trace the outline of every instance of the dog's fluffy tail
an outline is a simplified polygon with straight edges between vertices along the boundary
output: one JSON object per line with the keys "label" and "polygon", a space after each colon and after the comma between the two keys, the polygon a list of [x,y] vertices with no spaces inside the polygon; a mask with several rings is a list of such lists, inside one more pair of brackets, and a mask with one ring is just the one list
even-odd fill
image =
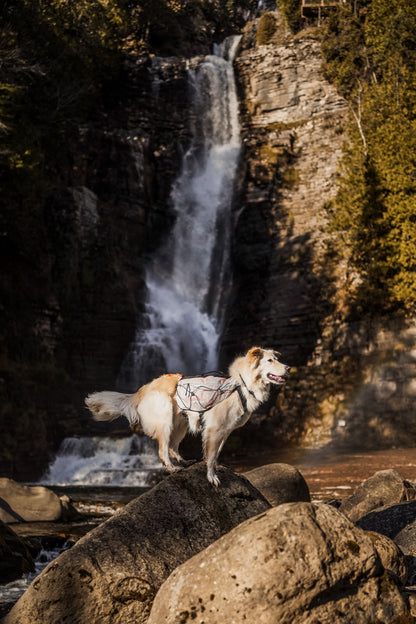
{"label": "dog's fluffy tail", "polygon": [[136,404],[133,400],[134,394],[126,394],[110,391],[103,391],[91,394],[86,397],[85,402],[87,406],[92,413],[95,420],[100,421],[111,421],[123,415],[127,418],[130,424],[134,424],[139,422],[139,417]]}

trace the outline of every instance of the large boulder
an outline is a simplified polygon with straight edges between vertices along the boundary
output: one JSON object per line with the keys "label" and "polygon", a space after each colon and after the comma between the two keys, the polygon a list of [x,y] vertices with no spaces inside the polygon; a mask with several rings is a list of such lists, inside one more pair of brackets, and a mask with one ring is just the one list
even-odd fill
{"label": "large boulder", "polygon": [[351,520],[356,521],[373,510],[385,506],[412,500],[416,498],[416,488],[396,471],[391,469],[376,472],[374,475],[361,483],[352,496],[342,502],[340,510],[348,516]]}
{"label": "large boulder", "polygon": [[272,506],[276,506],[288,502],[310,502],[310,494],[308,485],[298,469],[290,465],[282,463],[274,463],[261,466],[243,474],[262,493]]}
{"label": "large boulder", "polygon": [[416,582],[416,501],[410,501],[394,505],[388,505],[371,512],[357,521],[357,525],[365,530],[379,533],[392,539],[406,556],[409,570],[408,577],[408,584],[413,586]]}
{"label": "large boulder", "polygon": [[264,624],[310,624],[319,622],[323,624],[343,623],[366,624],[370,622],[412,622],[407,605],[394,581],[389,578],[369,537],[337,510],[327,504],[290,503],[281,505],[245,522],[175,570],[159,591],[155,599],[148,624],[189,624],[193,621],[208,624],[230,624],[234,622],[260,622]]}
{"label": "large boulder", "polygon": [[404,554],[401,549],[397,546],[393,540],[382,534],[370,531],[365,532],[370,538],[375,548],[386,571],[395,577],[399,583],[403,586],[407,583],[409,570],[408,567],[408,563]]}
{"label": "large boulder", "polygon": [[24,539],[20,537],[9,527],[0,520],[0,583],[7,583],[19,578],[24,574],[34,571],[34,564],[29,543]]}
{"label": "large boulder", "polygon": [[89,624],[96,621],[102,624],[141,624],[147,621],[155,594],[162,583],[176,567],[245,520],[270,508],[269,504],[247,479],[226,468],[220,468],[221,486],[215,489],[206,479],[206,466],[200,463],[170,476],[151,490],[127,505],[111,518],[78,541],[70,550],[63,553],[35,580],[5,619],[6,624],[43,624],[65,621],[75,624]]}
{"label": "large boulder", "polygon": [[416,525],[416,501],[410,501],[392,505],[387,505],[380,508],[369,513],[357,520],[356,524],[361,528],[368,531],[374,531],[385,535],[396,542],[399,535],[404,531],[408,533],[410,528]]}
{"label": "large boulder", "polygon": [[31,522],[42,522],[63,520],[76,517],[77,513],[70,503],[67,496],[61,499],[51,490],[42,486],[27,486],[20,484],[13,480],[8,478],[0,478],[0,520],[6,523]]}

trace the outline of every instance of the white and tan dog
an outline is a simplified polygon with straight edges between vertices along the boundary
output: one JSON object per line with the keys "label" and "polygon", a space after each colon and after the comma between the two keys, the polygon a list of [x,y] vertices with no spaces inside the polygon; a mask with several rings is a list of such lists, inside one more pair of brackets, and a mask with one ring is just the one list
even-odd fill
{"label": "white and tan dog", "polygon": [[245,355],[235,359],[229,368],[230,381],[234,382],[235,390],[213,407],[201,414],[183,410],[177,402],[176,391],[182,375],[164,375],[143,386],[135,394],[124,394],[108,391],[94,393],[88,396],[85,401],[95,420],[104,421],[111,421],[122,415],[126,417],[131,425],[139,423],[145,434],[157,440],[159,445],[159,457],[169,472],[175,472],[181,468],[172,464],[171,457],[180,463],[185,463],[179,453],[179,445],[189,428],[193,434],[202,429],[204,456],[207,466],[207,478],[213,485],[218,486],[220,482],[216,473],[217,461],[220,452],[231,431],[246,424],[255,409],[268,399],[271,385],[280,385],[285,383],[285,378],[291,368],[278,361],[279,353],[273,350],[253,347]]}

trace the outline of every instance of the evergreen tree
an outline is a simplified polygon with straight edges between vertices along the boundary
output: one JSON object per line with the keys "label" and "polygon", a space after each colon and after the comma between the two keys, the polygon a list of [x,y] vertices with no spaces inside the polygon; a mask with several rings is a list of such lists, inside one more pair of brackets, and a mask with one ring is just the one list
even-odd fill
{"label": "evergreen tree", "polygon": [[[342,10],[324,26],[326,31],[322,47],[326,60],[324,68],[327,76],[337,85],[350,102],[349,144],[344,156],[338,193],[329,207],[331,226],[335,232],[352,271],[357,273],[353,298],[360,306],[379,310],[399,307],[411,312],[416,310],[416,100],[416,2],[401,0],[372,0],[368,5],[364,18],[358,19]],[[353,50],[345,43],[349,41],[356,42]]]}

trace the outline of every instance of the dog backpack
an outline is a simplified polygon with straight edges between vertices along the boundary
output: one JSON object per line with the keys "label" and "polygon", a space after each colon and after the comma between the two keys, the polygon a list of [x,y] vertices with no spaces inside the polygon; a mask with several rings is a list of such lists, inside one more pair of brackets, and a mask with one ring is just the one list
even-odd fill
{"label": "dog backpack", "polygon": [[202,413],[210,409],[225,399],[237,389],[239,385],[235,380],[229,377],[220,376],[213,373],[207,373],[206,375],[197,377],[182,377],[177,384],[176,393],[176,400],[179,407],[184,411],[188,411]]}

